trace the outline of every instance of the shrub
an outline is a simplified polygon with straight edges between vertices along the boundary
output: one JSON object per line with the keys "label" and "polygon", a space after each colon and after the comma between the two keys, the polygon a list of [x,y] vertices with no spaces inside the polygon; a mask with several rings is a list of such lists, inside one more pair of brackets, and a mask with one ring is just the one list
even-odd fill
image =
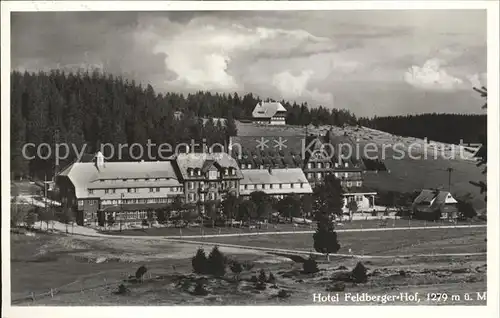
{"label": "shrub", "polygon": [[124,284],[120,284],[118,287],[118,289],[116,293],[117,294],[121,295],[129,293],[129,290]]}
{"label": "shrub", "polygon": [[290,297],[290,293],[287,291],[282,289],[282,290],[279,291],[277,295],[277,297],[282,298],[286,298]]}
{"label": "shrub", "polygon": [[267,287],[265,282],[259,281],[258,281],[255,286],[256,289],[259,290],[265,290]]}
{"label": "shrub", "polygon": [[115,220],[112,214],[109,214],[106,221],[108,226],[111,227],[115,224]]}
{"label": "shrub", "polygon": [[143,264],[142,266],[138,268],[135,274],[135,278],[139,280],[140,279],[142,279],[144,275],[147,271],[147,269]]}
{"label": "shrub", "polygon": [[38,215],[35,213],[31,211],[30,211],[27,216],[25,221],[26,223],[27,228],[30,229],[32,228],[34,224],[38,221]]}
{"label": "shrub", "polygon": [[192,258],[192,263],[193,271],[198,274],[207,274],[208,272],[208,261],[205,254],[204,250],[200,247],[197,251],[196,255]]}
{"label": "shrub", "polygon": [[374,210],[371,212],[372,217],[373,216],[377,216],[378,214],[378,212]]}
{"label": "shrub", "polygon": [[204,296],[208,295],[208,291],[205,287],[201,281],[197,282],[193,292],[194,295],[203,296]]}
{"label": "shrub", "polygon": [[225,274],[226,260],[224,256],[219,250],[217,246],[214,246],[214,247],[209,255],[207,262],[208,268],[208,273],[217,276],[222,276]]}
{"label": "shrub", "polygon": [[352,270],[351,274],[354,282],[357,283],[363,283],[367,282],[367,270],[365,266],[360,262],[359,261],[353,270]]}
{"label": "shrub", "polygon": [[276,280],[273,274],[270,272],[267,282],[271,284],[275,284],[276,282]]}
{"label": "shrub", "polygon": [[149,223],[147,219],[143,219],[142,222],[142,226],[145,227],[149,227]]}
{"label": "shrub", "polygon": [[233,263],[232,261],[230,268],[233,273],[238,274],[242,272],[243,268],[241,264],[239,262],[235,261]]}
{"label": "shrub", "polygon": [[261,269],[259,273],[258,280],[260,282],[264,282],[264,284],[267,280],[266,274],[264,269]]}
{"label": "shrub", "polygon": [[345,290],[345,283],[341,281],[337,282],[335,282],[330,286],[326,289],[327,291],[332,292],[341,292]]}
{"label": "shrub", "polygon": [[253,268],[255,264],[252,263],[248,261],[246,262],[244,262],[243,265],[243,269],[249,271]]}
{"label": "shrub", "polygon": [[317,265],[317,263],[311,256],[303,262],[303,272],[307,274],[310,274],[315,273],[319,271],[319,269]]}

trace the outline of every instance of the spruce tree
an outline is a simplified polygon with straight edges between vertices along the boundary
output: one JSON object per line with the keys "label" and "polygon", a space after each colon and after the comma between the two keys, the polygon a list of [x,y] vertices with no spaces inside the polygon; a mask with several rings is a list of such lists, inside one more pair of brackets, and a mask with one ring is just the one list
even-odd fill
{"label": "spruce tree", "polygon": [[326,254],[328,259],[330,253],[336,253],[340,249],[340,245],[338,241],[336,232],[334,231],[334,227],[333,222],[326,216],[320,213],[317,225],[317,229],[313,236],[314,244],[314,248],[317,252],[321,253]]}

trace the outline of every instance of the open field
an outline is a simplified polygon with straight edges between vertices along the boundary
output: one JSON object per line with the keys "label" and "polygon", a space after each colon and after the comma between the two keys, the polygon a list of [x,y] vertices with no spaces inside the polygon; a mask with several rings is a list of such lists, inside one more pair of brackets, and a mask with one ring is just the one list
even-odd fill
{"label": "open field", "polygon": [[[353,254],[373,255],[393,255],[429,253],[477,253],[486,251],[486,228],[461,228],[449,229],[434,229],[407,231],[348,232],[341,232],[337,233],[341,248],[337,253],[348,254],[350,249]],[[268,247],[284,249],[292,249],[312,251],[313,242],[312,234],[286,234],[282,235],[273,235],[271,240],[266,235],[254,236],[244,236],[204,238],[203,242],[235,244],[245,246]]]}
{"label": "open field", "polygon": [[[206,285],[210,292],[209,296],[195,296],[190,293],[199,277],[191,273],[191,258],[201,244],[189,244],[159,239],[68,236],[55,234],[39,234],[35,237],[11,234],[12,272],[12,298],[15,305],[100,305],[237,304],[313,304],[312,293],[325,293],[340,265],[352,269],[358,260],[350,257],[332,257],[330,262],[319,260],[321,272],[314,274],[300,274],[302,265],[297,257],[249,249],[220,246],[220,250],[227,256],[238,261],[252,261],[256,266],[249,272],[244,272],[237,283],[229,272],[223,279],[206,278]],[[463,229],[430,229],[419,231],[403,231],[338,233],[343,253],[351,248],[353,253],[393,256],[388,258],[377,258],[362,260],[367,267],[370,277],[367,283],[361,284],[346,283],[345,292],[366,292],[377,295],[405,292],[423,292],[473,293],[486,290],[486,255],[452,257],[444,256],[410,258],[397,255],[444,253],[465,253],[486,252],[486,228]],[[229,243],[250,246],[264,246],[309,251],[312,245],[312,234],[282,235],[204,239],[205,250],[210,250],[212,243]],[[278,289],[269,286],[265,291],[256,291],[248,280],[262,268],[272,272],[276,276]],[[128,275],[132,275],[141,264],[149,269],[144,283],[125,283],[131,292],[127,295],[114,295],[118,286]],[[291,297],[284,299],[273,297],[282,289],[290,291]],[[476,304],[486,304],[478,300],[466,302],[462,299],[447,303]],[[339,304],[368,304],[340,301]],[[51,288],[55,292],[52,298],[49,292]],[[31,292],[35,294],[35,301],[30,296]]]}

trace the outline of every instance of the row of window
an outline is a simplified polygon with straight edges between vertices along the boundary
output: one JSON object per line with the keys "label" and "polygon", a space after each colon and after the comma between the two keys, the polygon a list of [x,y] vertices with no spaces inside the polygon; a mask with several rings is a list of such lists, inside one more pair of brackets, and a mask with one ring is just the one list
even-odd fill
{"label": "row of window", "polygon": [[105,205],[129,204],[137,204],[158,203],[169,203],[173,201],[173,198],[148,198],[146,199],[122,199],[124,200],[118,199],[102,200],[102,204]]}
{"label": "row of window", "polygon": [[[222,175],[227,176],[232,176],[236,175],[236,169],[232,167],[228,167],[230,168],[223,168],[221,169],[222,173],[216,170],[210,170],[207,175],[208,179],[213,179],[222,176]],[[188,168],[187,171],[189,176],[191,177],[198,176],[202,176],[202,173],[200,168]]]}
{"label": "row of window", "polygon": [[100,179],[99,181],[102,183],[106,182],[107,183],[126,182],[135,181],[133,182],[138,182],[143,181],[141,182],[147,181],[145,182],[152,181],[156,181],[154,182],[161,181],[166,181],[170,178],[126,178],[122,179]]}
{"label": "row of window", "polygon": [[268,189],[282,189],[285,187],[292,188],[302,188],[304,187],[304,183],[292,183],[288,184],[264,184],[248,185],[244,185],[240,186],[240,189],[244,190],[263,189],[263,190]]}
{"label": "row of window", "polygon": [[[101,201],[103,205],[108,205],[129,204],[137,204],[158,203],[168,203],[173,202],[173,198],[149,198],[145,199],[115,199],[103,200]],[[86,202],[90,205],[96,205],[100,202],[97,200],[92,199],[90,200],[86,200]],[[79,200],[78,203],[82,207],[84,203],[84,200]]]}
{"label": "row of window", "polygon": [[[327,168],[327,169],[332,167],[331,163],[329,162],[324,163],[320,162],[314,163],[315,162],[310,162],[307,164],[307,168],[310,169],[316,168],[320,169],[323,168]],[[339,163],[335,163],[333,167],[337,168],[341,166]],[[344,167],[348,168],[348,163],[344,163]]]}
{"label": "row of window", "polygon": [[[196,202],[198,199],[198,195],[195,193],[188,193],[188,201],[191,202]],[[215,192],[209,192],[206,197],[209,199],[207,200],[216,200],[217,197]],[[205,194],[201,193],[199,196],[200,201],[205,201]]]}
{"label": "row of window", "polygon": [[355,186],[360,187],[362,186],[362,181],[358,181],[354,182],[350,181],[345,181],[341,182],[342,185],[347,187],[351,187]]}
{"label": "row of window", "polygon": [[147,211],[128,211],[126,212],[120,212],[116,213],[115,211],[113,214],[114,219],[115,217],[115,221],[126,220],[140,219],[141,220],[146,219],[148,215],[147,216]]}
{"label": "row of window", "polygon": [[348,196],[346,201],[349,202],[354,201],[358,202],[362,202],[363,200],[363,196]]}
{"label": "row of window", "polygon": [[[183,191],[183,187],[156,187],[154,188],[149,188],[149,192],[160,192],[162,188],[163,189],[167,189],[167,191],[172,192],[181,192]],[[115,194],[117,193],[117,189],[113,188],[114,189],[104,189],[104,193],[107,194]],[[128,193],[135,193],[139,192],[138,188],[127,188],[126,191]],[[92,195],[93,194],[95,193],[96,189],[88,189],[88,193]]]}
{"label": "row of window", "polygon": [[[336,172],[332,174],[334,174],[336,178],[342,178],[357,177],[361,177],[361,173],[357,172],[344,172],[342,173]],[[313,180],[315,178],[319,180],[320,180],[325,176],[331,173],[325,172],[319,172],[315,173],[311,172],[306,173],[308,181],[309,180]]]}
{"label": "row of window", "polygon": [[[193,181],[189,181],[188,183],[187,181],[187,187],[189,190],[193,190],[196,186],[199,188],[203,189],[208,188],[217,189],[219,186],[219,182],[202,182],[204,181],[197,182]],[[226,181],[222,183],[221,182],[221,187],[232,188],[236,187],[237,183],[237,181],[231,180],[230,181]]]}

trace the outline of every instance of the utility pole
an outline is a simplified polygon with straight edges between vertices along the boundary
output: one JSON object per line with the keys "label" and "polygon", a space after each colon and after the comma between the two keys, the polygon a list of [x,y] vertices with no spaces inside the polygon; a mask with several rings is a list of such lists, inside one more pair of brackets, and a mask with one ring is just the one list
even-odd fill
{"label": "utility pole", "polygon": [[124,193],[121,193],[120,208],[121,212],[120,223],[120,233],[122,230],[122,223],[124,215],[123,214],[123,203]]}
{"label": "utility pole", "polygon": [[[55,158],[54,167],[54,175],[53,179],[54,183],[56,181],[56,177],[58,173],[59,167],[58,161],[59,163],[59,158]],[[56,149],[57,145],[59,142],[59,131],[57,128],[54,132],[54,149]]]}
{"label": "utility pole", "polygon": [[451,192],[451,176],[452,172],[454,169],[450,167],[451,168],[447,168],[448,174],[449,172],[448,177],[448,191]]}

